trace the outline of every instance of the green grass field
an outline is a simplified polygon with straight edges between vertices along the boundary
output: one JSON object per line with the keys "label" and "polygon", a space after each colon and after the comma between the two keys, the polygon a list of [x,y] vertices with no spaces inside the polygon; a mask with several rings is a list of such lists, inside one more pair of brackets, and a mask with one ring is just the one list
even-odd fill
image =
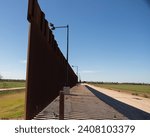
{"label": "green grass field", "polygon": [[12,88],[21,87],[25,87],[25,81],[12,81],[0,80],[0,88]]}
{"label": "green grass field", "polygon": [[142,96],[148,98],[150,98],[150,85],[140,85],[126,84],[91,84],[99,87],[110,89],[115,90],[116,90],[120,92],[128,92],[134,95],[137,95]]}
{"label": "green grass field", "polygon": [[23,90],[17,90],[15,91],[3,91],[3,94],[1,91],[0,98],[0,119],[24,119],[24,114],[25,98],[25,91]]}

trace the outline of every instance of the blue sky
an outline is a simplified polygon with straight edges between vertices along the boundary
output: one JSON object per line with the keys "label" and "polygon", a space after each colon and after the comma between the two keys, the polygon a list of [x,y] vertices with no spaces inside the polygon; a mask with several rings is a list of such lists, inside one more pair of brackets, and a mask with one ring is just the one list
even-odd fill
{"label": "blue sky", "polygon": [[[72,65],[77,65],[79,68],[79,72],[82,80],[93,81],[101,81],[124,82],[143,82],[150,83],[150,11],[150,5],[148,5],[147,0],[38,0],[42,10],[45,12],[47,20],[55,24],[55,26],[65,25],[69,24],[70,29],[69,58],[69,63]],[[25,79],[26,75],[26,62],[28,39],[28,28],[29,24],[26,18],[27,14],[27,0],[1,0],[0,9],[0,15],[1,19],[0,24],[0,74],[5,78]],[[66,57],[66,33],[65,29],[56,29],[54,32],[55,36],[60,48]]]}

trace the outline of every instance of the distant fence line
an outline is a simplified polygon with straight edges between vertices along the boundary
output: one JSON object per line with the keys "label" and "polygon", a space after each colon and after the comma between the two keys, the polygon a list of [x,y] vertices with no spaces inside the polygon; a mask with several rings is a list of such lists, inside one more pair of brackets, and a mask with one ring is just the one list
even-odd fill
{"label": "distant fence line", "polygon": [[77,82],[77,77],[76,75],[68,63],[60,50],[56,41],[54,38],[54,36],[48,26],[48,22],[45,18],[45,14],[42,12],[38,3],[37,0],[29,0],[28,7],[28,13],[27,18],[30,23],[29,37],[28,48],[27,72],[27,78],[26,107],[26,119],[31,119],[45,107],[51,102],[59,95],[59,91],[66,85],[67,77],[67,66],[68,68],[68,84],[70,87],[74,86]]}

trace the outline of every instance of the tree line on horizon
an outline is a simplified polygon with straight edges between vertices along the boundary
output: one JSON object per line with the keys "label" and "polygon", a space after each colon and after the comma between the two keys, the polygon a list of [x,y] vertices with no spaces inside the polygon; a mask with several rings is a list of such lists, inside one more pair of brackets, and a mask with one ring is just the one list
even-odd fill
{"label": "tree line on horizon", "polygon": [[115,85],[119,84],[117,85],[122,84],[135,85],[150,85],[150,83],[143,83],[129,82],[107,82],[99,81],[101,82],[97,81],[82,81],[82,83],[96,84],[117,84]]}

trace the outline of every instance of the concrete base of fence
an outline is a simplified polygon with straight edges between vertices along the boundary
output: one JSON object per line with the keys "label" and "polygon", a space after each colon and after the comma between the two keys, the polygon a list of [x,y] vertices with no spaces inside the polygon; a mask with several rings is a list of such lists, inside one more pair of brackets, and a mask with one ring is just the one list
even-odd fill
{"label": "concrete base of fence", "polygon": [[60,91],[60,95],[59,104],[59,120],[64,120],[64,91]]}
{"label": "concrete base of fence", "polygon": [[[112,119],[123,120],[128,119],[128,118],[98,98],[89,90],[83,85],[79,85],[70,89],[70,94],[65,94],[64,97],[64,115],[63,119],[66,120],[107,120]],[[49,120],[53,119],[58,120],[60,115],[59,112],[59,104],[61,99],[59,95],[55,100],[51,103],[41,112],[33,119],[40,120]]]}

